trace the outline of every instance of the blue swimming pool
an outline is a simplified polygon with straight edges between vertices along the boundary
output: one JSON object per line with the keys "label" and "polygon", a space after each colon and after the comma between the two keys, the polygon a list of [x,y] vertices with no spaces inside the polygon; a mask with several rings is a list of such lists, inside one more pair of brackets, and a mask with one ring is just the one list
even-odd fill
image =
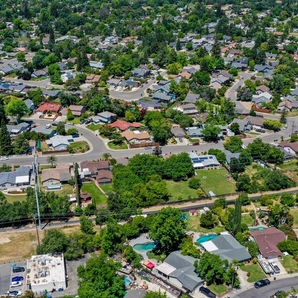
{"label": "blue swimming pool", "polygon": [[128,277],[124,277],[125,285],[127,288],[131,282],[131,281]]}
{"label": "blue swimming pool", "polygon": [[148,243],[138,244],[134,245],[133,248],[138,251],[147,251],[152,250],[155,246],[154,242],[146,242]]}
{"label": "blue swimming pool", "polygon": [[263,227],[255,227],[257,228],[252,227],[254,228],[249,228],[249,230],[253,231],[260,230],[258,231],[262,231],[267,228]]}
{"label": "blue swimming pool", "polygon": [[211,234],[207,235],[204,235],[200,236],[197,240],[197,242],[201,244],[202,243],[213,239],[217,237],[217,234]]}

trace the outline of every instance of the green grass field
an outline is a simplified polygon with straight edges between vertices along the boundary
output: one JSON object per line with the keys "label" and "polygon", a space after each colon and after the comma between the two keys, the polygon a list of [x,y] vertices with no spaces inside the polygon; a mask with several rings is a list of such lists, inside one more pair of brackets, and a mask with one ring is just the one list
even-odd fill
{"label": "green grass field", "polygon": [[114,143],[115,142],[112,141],[108,142],[109,149],[110,148],[116,150],[121,150],[128,149],[128,147],[126,143],[124,142],[123,142],[119,145],[114,144]]}
{"label": "green grass field", "polygon": [[172,196],[171,195],[170,201],[177,201],[181,200],[181,197],[183,201],[184,200],[192,198],[196,198],[198,197],[196,189],[189,188],[188,183],[188,181],[182,181],[178,182],[170,181],[166,181],[168,189]]}
{"label": "green grass field", "polygon": [[250,215],[246,214],[244,215],[242,215],[241,220],[242,218],[242,223],[244,223],[248,225],[248,226],[252,226],[254,224],[254,220],[253,219]]}
{"label": "green grass field", "polygon": [[293,228],[296,229],[298,228],[298,209],[290,209],[289,213],[293,216],[294,219]]}
{"label": "green grass field", "polygon": [[216,195],[221,195],[225,194],[234,193],[236,192],[236,185],[233,179],[231,178],[227,179],[226,177],[230,176],[228,172],[227,172],[225,168],[219,168],[221,169],[207,170],[199,170],[196,172],[197,176],[200,180],[202,188],[204,189],[207,194],[209,191],[213,191]]}
{"label": "green grass field", "polygon": [[85,141],[81,141],[77,142],[74,142],[69,144],[69,146],[73,151],[73,153],[81,152],[85,152],[89,150],[90,149],[89,144]]}
{"label": "green grass field", "polygon": [[93,183],[84,183],[81,188],[82,192],[86,192],[90,193],[92,198],[95,202],[96,205],[105,204],[107,203],[107,197],[100,191],[96,185],[92,182]]}
{"label": "green grass field", "polygon": [[218,225],[211,229],[207,229],[200,226],[200,216],[190,216],[187,212],[186,214],[188,219],[187,220],[187,230],[190,230],[195,232],[208,233],[213,233],[218,234],[224,231],[225,230],[224,227]]}
{"label": "green grass field", "polygon": [[278,165],[279,168],[284,171],[291,171],[298,170],[298,164],[297,160],[291,160],[293,161],[288,161],[280,165]]}
{"label": "green grass field", "polygon": [[26,193],[23,195],[24,194],[20,195],[12,195],[4,194],[4,195],[6,198],[8,203],[12,203],[11,204],[18,201],[25,201],[26,199]]}
{"label": "green grass field", "polygon": [[283,256],[281,262],[283,266],[288,273],[297,273],[298,271],[298,264],[293,257],[293,256],[288,255],[290,256]]}
{"label": "green grass field", "polygon": [[227,292],[228,291],[228,287],[225,285],[224,284],[222,285],[211,284],[211,285],[207,287],[218,296],[220,296]]}
{"label": "green grass field", "polygon": [[103,126],[100,124],[91,124],[87,126],[87,128],[93,131],[97,131],[98,130],[100,126]]}
{"label": "green grass field", "polygon": [[250,275],[247,280],[248,282],[252,283],[257,281],[266,277],[265,273],[263,271],[259,265],[257,264],[251,264],[249,265],[242,265],[240,266],[241,270],[246,272],[249,273],[250,273]]}
{"label": "green grass field", "polygon": [[107,193],[108,192],[113,191],[113,185],[111,184],[102,184],[104,185],[100,185],[101,189],[105,192]]}
{"label": "green grass field", "polygon": [[78,117],[76,117],[72,120],[67,120],[67,122],[75,124],[80,124],[80,118]]}

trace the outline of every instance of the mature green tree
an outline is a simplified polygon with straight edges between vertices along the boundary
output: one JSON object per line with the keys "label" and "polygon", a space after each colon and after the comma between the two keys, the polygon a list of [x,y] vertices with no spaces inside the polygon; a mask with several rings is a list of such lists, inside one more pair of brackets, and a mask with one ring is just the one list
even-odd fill
{"label": "mature green tree", "polygon": [[232,152],[232,153],[236,152],[240,152],[242,149],[243,142],[242,141],[239,137],[233,136],[229,138],[224,142],[224,148]]}
{"label": "mature green tree", "polygon": [[112,258],[108,258],[102,253],[98,255],[95,255],[87,261],[85,266],[79,266],[78,268],[79,286],[78,293],[81,298],[100,297],[124,297],[125,293],[125,286],[123,276],[117,275],[117,271],[121,268],[121,264],[114,262]]}
{"label": "mature green tree", "polygon": [[28,138],[27,140],[23,134],[20,135],[18,135],[13,141],[13,150],[15,154],[26,154],[28,151],[29,147],[29,143]]}
{"label": "mature green tree", "polygon": [[200,256],[200,252],[198,248],[193,242],[192,237],[188,236],[189,237],[184,238],[180,246],[182,256],[183,255],[191,256],[195,258],[199,258]]}
{"label": "mature green tree", "polygon": [[285,124],[287,123],[287,113],[285,109],[283,109],[282,112],[280,119],[280,123]]}
{"label": "mature green tree", "polygon": [[209,148],[208,154],[213,155],[215,155],[217,159],[221,164],[226,163],[226,154],[220,150],[219,149],[215,149],[211,148],[210,150]]}
{"label": "mature green tree", "polygon": [[203,227],[209,229],[213,228],[218,222],[216,216],[215,217],[211,211],[207,211],[207,212],[201,215],[200,218],[200,223],[201,227]]}
{"label": "mature green tree", "polygon": [[239,124],[235,122],[231,124],[230,127],[231,131],[235,133],[235,135],[239,135],[240,133],[240,131]]}
{"label": "mature green tree", "polygon": [[250,89],[246,87],[242,88],[237,92],[237,99],[243,101],[251,101],[252,99],[252,95],[253,95]]}
{"label": "mature green tree", "polygon": [[293,207],[295,204],[295,199],[292,194],[282,194],[281,197],[280,201],[281,203],[282,204],[289,207]]}
{"label": "mature green tree", "polygon": [[7,204],[7,200],[3,193],[1,191],[0,193],[0,206],[5,205],[3,204]]}
{"label": "mature green tree", "polygon": [[6,115],[3,101],[4,100],[0,99],[0,123],[1,123],[3,119],[6,124]]}
{"label": "mature green tree", "polygon": [[158,244],[157,250],[167,254],[173,251],[177,250],[185,235],[185,231],[186,225],[185,221],[183,218],[183,214],[180,210],[169,207],[160,210],[154,219],[151,226],[150,233],[149,231],[150,238],[157,242]]}
{"label": "mature green tree", "polygon": [[37,247],[37,253],[40,254],[55,253],[60,252],[64,253],[67,249],[69,245],[69,241],[65,234],[59,230],[55,229],[51,230],[47,230],[46,234],[42,241],[41,245]]}
{"label": "mature green tree", "polygon": [[238,191],[248,191],[250,187],[251,180],[249,176],[250,175],[244,174],[240,175],[239,175],[236,183],[236,187]]}
{"label": "mature green tree", "polygon": [[201,278],[202,276],[208,285],[209,285],[213,283],[218,284],[223,284],[225,271],[224,266],[228,262],[221,260],[221,259],[219,255],[212,254],[208,252],[204,252],[201,257],[199,262],[195,262],[194,267],[195,265],[196,271],[200,274]]}
{"label": "mature green tree", "polygon": [[67,120],[71,121],[72,120],[74,119],[74,116],[71,110],[70,109],[69,107],[67,110],[67,115],[66,116]]}
{"label": "mature green tree", "polygon": [[217,141],[218,137],[218,135],[220,132],[220,127],[212,124],[206,124],[204,130],[203,128],[202,132],[204,135],[204,139],[209,142],[213,141]]}
{"label": "mature green tree", "polygon": [[11,116],[16,117],[18,122],[25,114],[29,113],[29,110],[25,103],[21,100],[17,99],[11,99],[7,105],[6,106],[6,113]]}
{"label": "mature green tree", "polygon": [[145,298],[165,298],[167,297],[166,292],[163,293],[159,292],[161,291],[157,292],[150,291],[146,293],[144,297]]}
{"label": "mature green tree", "polygon": [[276,131],[279,131],[282,127],[282,123],[280,121],[272,119],[266,119],[263,124],[264,126],[264,128]]}
{"label": "mature green tree", "polygon": [[2,118],[1,120],[0,133],[0,156],[2,156],[11,155],[12,153],[11,139],[5,123],[5,119]]}
{"label": "mature green tree", "polygon": [[51,164],[52,169],[56,164],[57,162],[57,157],[53,155],[51,155],[47,157],[47,161],[50,165]]}
{"label": "mature green tree", "polygon": [[241,218],[242,220],[241,213],[241,208],[242,204],[241,202],[241,198],[238,197],[235,202],[235,210],[232,223],[232,229],[233,235],[235,235],[239,232],[241,231]]}
{"label": "mature green tree", "polygon": [[89,235],[94,235],[94,233],[95,233],[93,229],[94,225],[92,221],[93,220],[89,218],[85,215],[82,215],[80,218],[80,228],[82,233]]}
{"label": "mature green tree", "polygon": [[200,71],[197,71],[197,72],[193,74],[192,78],[192,82],[193,82],[200,85],[209,85],[210,83],[210,79],[211,81],[209,73]]}
{"label": "mature green tree", "polygon": [[65,124],[62,122],[58,122],[57,126],[56,131],[58,135],[65,135],[66,131],[65,130]]}
{"label": "mature green tree", "polygon": [[17,56],[16,57],[18,62],[25,62],[26,61],[25,57],[25,53],[21,52],[18,52]]}

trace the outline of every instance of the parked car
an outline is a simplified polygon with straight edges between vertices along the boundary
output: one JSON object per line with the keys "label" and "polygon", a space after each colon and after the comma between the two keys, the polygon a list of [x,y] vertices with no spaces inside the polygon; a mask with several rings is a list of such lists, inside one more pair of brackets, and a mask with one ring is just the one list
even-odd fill
{"label": "parked car", "polygon": [[12,277],[12,282],[21,281],[22,281],[25,279],[21,276],[14,276],[16,277]]}
{"label": "parked car", "polygon": [[46,129],[48,129],[53,125],[50,124],[46,124]]}
{"label": "parked car", "polygon": [[276,273],[280,273],[280,269],[276,263],[274,262],[269,262],[269,264],[274,271]]}
{"label": "parked car", "polygon": [[199,142],[195,142],[191,145],[196,146],[201,144]]}
{"label": "parked car", "polygon": [[[278,291],[273,295],[269,297],[272,298],[276,298],[281,297],[282,294],[287,294],[283,291]],[[283,295],[282,297],[284,297]]]}
{"label": "parked car", "polygon": [[18,266],[12,268],[13,273],[15,273],[24,272],[25,270],[25,268],[23,267],[16,267]]}
{"label": "parked car", "polygon": [[256,288],[260,288],[266,286],[270,284],[270,281],[267,279],[263,279],[265,280],[260,280],[256,282],[255,281],[254,287]]}
{"label": "parked car", "polygon": [[23,285],[23,282],[19,281],[14,281],[16,282],[12,282],[10,286],[11,287],[18,287]]}
{"label": "parked car", "polygon": [[57,124],[58,123],[54,122],[53,121],[52,126],[57,126]]}
{"label": "parked car", "polygon": [[216,298],[216,295],[211,291],[207,288],[202,286],[203,287],[198,288],[200,289],[198,290],[206,296],[210,298]]}
{"label": "parked car", "polygon": [[15,297],[23,295],[22,294],[22,292],[20,291],[7,291],[8,296],[11,297]]}

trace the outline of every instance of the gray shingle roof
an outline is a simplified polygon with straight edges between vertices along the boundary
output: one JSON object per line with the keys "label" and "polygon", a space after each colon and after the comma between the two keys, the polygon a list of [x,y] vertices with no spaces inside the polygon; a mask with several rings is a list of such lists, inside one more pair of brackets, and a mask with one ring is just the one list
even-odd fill
{"label": "gray shingle roof", "polygon": [[21,167],[16,169],[15,171],[11,172],[4,172],[0,173],[0,186],[6,184],[6,183],[15,184],[16,182],[17,177],[26,176],[28,176],[27,182],[29,182],[30,168],[28,167],[23,166]]}

